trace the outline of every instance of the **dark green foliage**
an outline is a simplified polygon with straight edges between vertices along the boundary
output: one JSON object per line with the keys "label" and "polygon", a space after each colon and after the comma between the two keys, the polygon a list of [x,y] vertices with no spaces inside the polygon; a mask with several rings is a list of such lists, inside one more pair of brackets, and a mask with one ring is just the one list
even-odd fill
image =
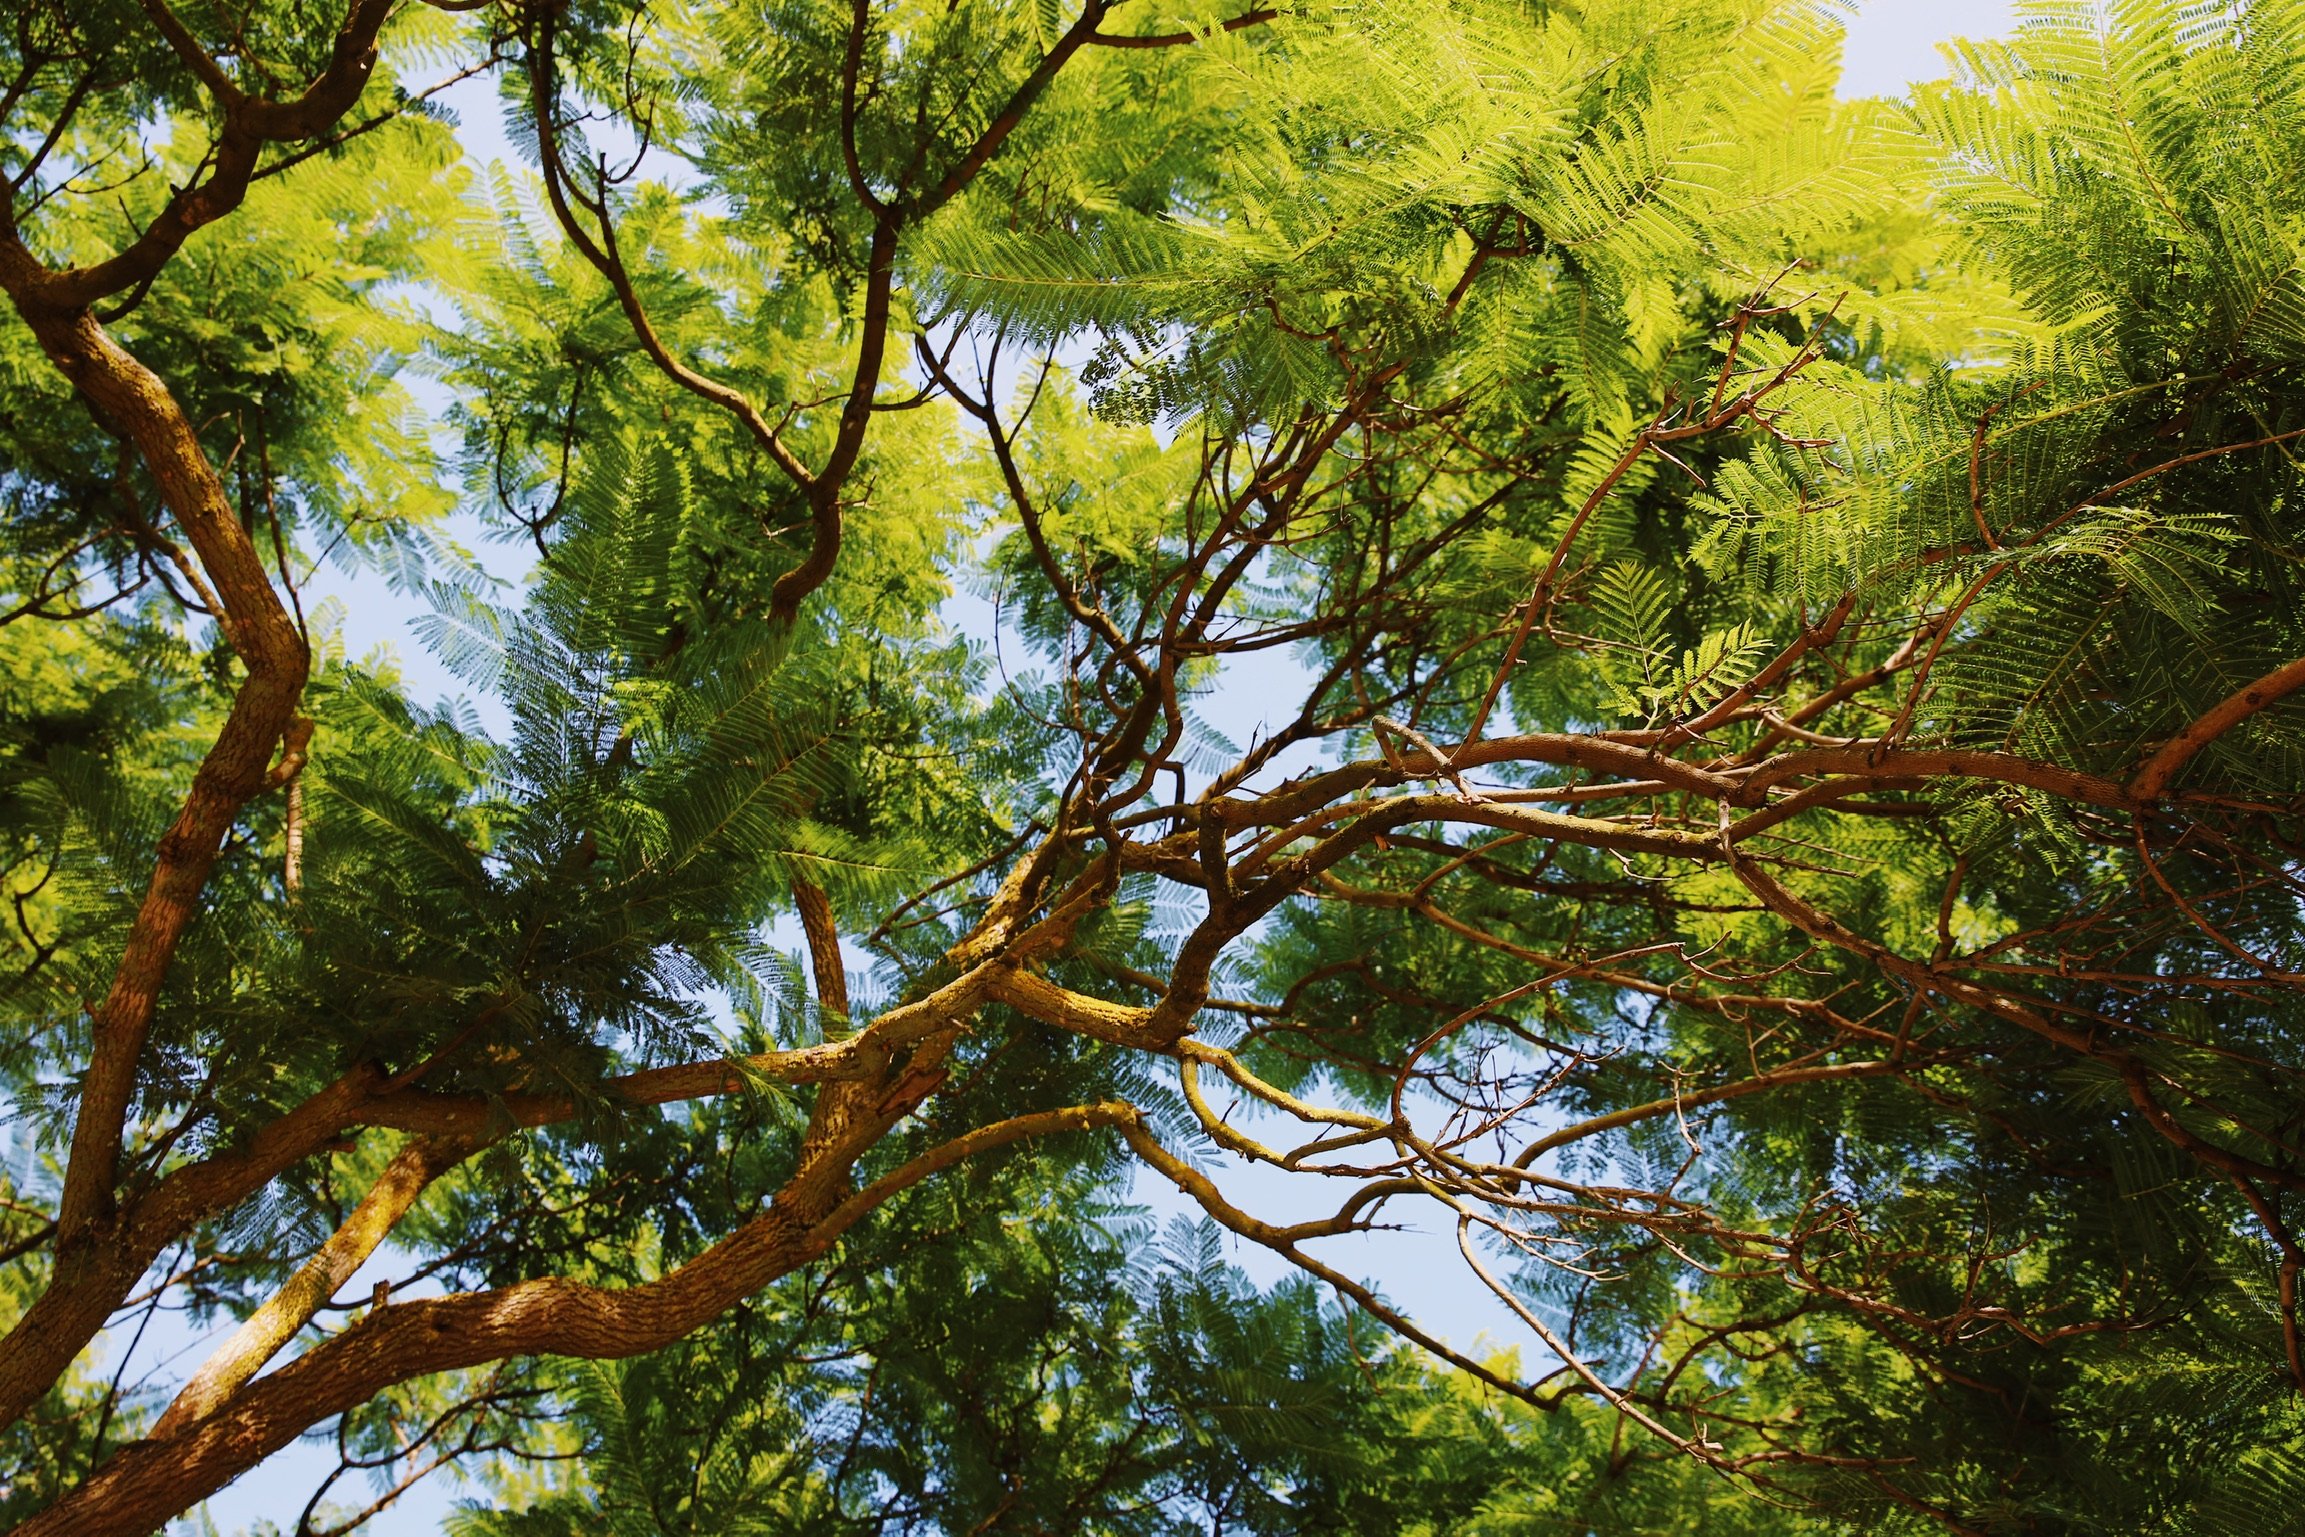
{"label": "dark green foliage", "polygon": [[[503,1509],[470,1508],[450,1522],[455,1537],[552,1537],[604,1529],[624,1537],[747,1532],[894,1533],[969,1531],[1126,1534],[1480,1533],[1825,1533],[1835,1529],[1748,1500],[1709,1474],[1613,1437],[1610,1417],[1575,1406],[1546,1417],[1432,1371],[1299,1281],[1262,1294],[1222,1259],[1217,1233],[1180,1224],[1157,1243],[1120,1212],[1093,1218],[1094,1171],[1040,1166],[958,1184],[930,1210],[907,1204],[904,1240],[866,1246],[819,1283],[774,1291],[688,1345],[623,1367],[575,1366],[562,1387],[587,1470],[575,1486],[543,1494],[512,1485]],[[1021,1179],[1039,1192],[1020,1209],[1002,1186]],[[971,1216],[1005,1193],[1014,1217]],[[831,1287],[855,1299],[843,1315],[828,1309]],[[920,1283],[932,1273],[966,1295]]]}

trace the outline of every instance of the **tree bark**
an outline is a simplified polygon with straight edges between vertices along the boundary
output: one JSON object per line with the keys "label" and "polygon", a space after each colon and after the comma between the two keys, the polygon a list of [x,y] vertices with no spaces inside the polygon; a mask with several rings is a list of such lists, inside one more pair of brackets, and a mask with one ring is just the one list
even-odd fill
{"label": "tree bark", "polygon": [[477,1149],[474,1140],[420,1138],[403,1149],[389,1164],[346,1220],[305,1264],[201,1365],[153,1427],[152,1438],[163,1438],[207,1416],[276,1355],[371,1256],[434,1180]]}

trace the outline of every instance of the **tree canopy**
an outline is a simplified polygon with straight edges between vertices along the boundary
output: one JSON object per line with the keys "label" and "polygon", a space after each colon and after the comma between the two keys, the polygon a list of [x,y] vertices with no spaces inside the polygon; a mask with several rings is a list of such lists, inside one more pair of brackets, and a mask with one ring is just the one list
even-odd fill
{"label": "tree canopy", "polygon": [[[444,1467],[467,1475],[457,1537],[742,1533],[2209,1533],[2298,1531],[2305,1478],[2305,310],[2305,0],[2021,0],[2022,27],[1901,102],[1838,99],[1838,7],[1805,0],[18,0],[0,33],[0,679],[0,1085],[0,1519],[25,1536],[150,1533],[308,1435],[340,1464],[281,1532],[346,1533]],[[1479,1343],[1385,1295],[1338,1241],[1401,1225],[1486,1287],[1520,1333]],[[307,596],[324,562],[388,576],[471,697],[427,700]],[[518,160],[476,175],[440,99],[472,80],[496,89]],[[209,1331],[194,1360],[130,1371],[160,1316]],[[521,549],[528,580],[495,582],[451,526]],[[1293,1278],[1259,1287],[1225,1246],[1266,1250]]]}

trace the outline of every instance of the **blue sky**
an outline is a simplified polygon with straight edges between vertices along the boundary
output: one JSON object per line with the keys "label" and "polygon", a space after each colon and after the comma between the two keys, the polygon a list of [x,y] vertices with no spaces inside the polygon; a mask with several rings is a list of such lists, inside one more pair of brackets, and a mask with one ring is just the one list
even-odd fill
{"label": "blue sky", "polygon": [[1849,24],[1843,83],[1844,95],[1898,94],[1913,81],[1941,77],[1945,72],[1936,44],[1955,36],[1984,37],[2007,31],[2013,25],[2014,0],[1870,0]]}
{"label": "blue sky", "polygon": [[[1937,44],[1954,36],[1983,37],[2006,31],[2013,23],[2013,0],[1870,0],[1850,22],[1843,89],[1844,95],[1900,94],[1909,83],[1945,73]],[[1520,1332],[1455,1259],[1446,1236],[1437,1232],[1373,1236],[1355,1253],[1333,1251],[1332,1258],[1367,1277],[1453,1339],[1464,1341],[1485,1330],[1502,1341],[1518,1340]],[[328,567],[316,576],[305,595],[308,604],[331,596],[345,605],[344,640],[355,655],[386,645],[398,654],[406,680],[421,699],[466,691],[427,655],[408,630],[418,609],[370,574],[352,575]],[[291,1526],[315,1480],[334,1461],[317,1447],[301,1445],[278,1457],[208,1504],[217,1532],[235,1533],[263,1520]],[[425,1486],[364,1529],[374,1537],[415,1537],[436,1532],[454,1489],[438,1484]],[[467,143],[481,160],[506,153],[487,85],[476,80],[450,98],[468,123]],[[520,552],[499,545],[475,549],[500,574],[516,580],[528,566]],[[1245,1186],[1251,1204],[1287,1205],[1288,1196],[1268,1175]],[[476,527],[461,519],[452,531],[470,541]],[[1238,1258],[1269,1274],[1259,1255]]]}

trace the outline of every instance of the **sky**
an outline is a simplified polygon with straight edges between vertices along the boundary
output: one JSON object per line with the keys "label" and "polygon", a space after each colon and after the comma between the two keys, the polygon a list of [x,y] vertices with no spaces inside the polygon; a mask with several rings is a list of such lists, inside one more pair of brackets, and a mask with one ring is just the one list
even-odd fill
{"label": "sky", "polygon": [[[1501,1343],[1523,1343],[1520,1329],[1457,1260],[1449,1236],[1436,1227],[1429,1231],[1374,1235],[1324,1251],[1334,1261],[1374,1283],[1453,1342],[1465,1345],[1484,1333]],[[1900,95],[1908,84],[1946,73],[1937,45],[1955,36],[1987,37],[2013,26],[2013,0],[1869,0],[1848,24],[1843,95]],[[410,689],[421,701],[468,692],[417,643],[409,628],[420,609],[374,576],[323,568],[304,593],[307,605],[332,597],[344,605],[343,639],[354,656],[385,646],[395,653]],[[299,1444],[207,1504],[215,1533],[232,1534],[266,1521],[290,1527],[314,1483],[334,1460],[317,1446]],[[434,1480],[363,1529],[372,1537],[418,1537],[435,1533],[456,1489]],[[447,97],[463,121],[462,135],[474,158],[482,162],[508,154],[487,83],[475,80]],[[1287,1209],[1297,1186],[1274,1171],[1232,1170],[1225,1183],[1247,1204],[1274,1221],[1305,1214]],[[507,582],[517,583],[529,564],[517,547],[484,544],[470,520],[457,520],[449,530]],[[1254,704],[1244,698],[1216,702],[1215,723],[1240,742],[1258,722]],[[1275,1280],[1280,1262],[1258,1249],[1234,1254],[1261,1281]],[[1139,1195],[1161,1211],[1181,1210],[1172,1194],[1147,1189]],[[503,718],[478,700],[483,721]],[[196,1528],[181,1522],[171,1531],[188,1534]]]}
{"label": "sky", "polygon": [[1848,96],[1900,94],[1912,82],[1944,76],[1946,70],[1936,45],[1953,37],[1987,37],[2007,32],[2014,24],[2014,0],[1869,0],[1849,23],[1841,93]]}

